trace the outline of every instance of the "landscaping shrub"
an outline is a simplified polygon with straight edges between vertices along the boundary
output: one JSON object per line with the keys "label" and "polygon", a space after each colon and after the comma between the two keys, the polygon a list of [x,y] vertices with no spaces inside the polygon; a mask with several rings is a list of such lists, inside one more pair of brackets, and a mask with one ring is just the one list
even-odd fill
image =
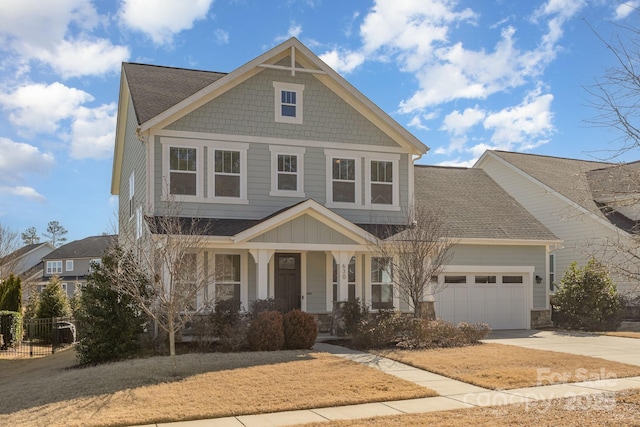
{"label": "landscaping shrub", "polygon": [[265,299],[256,299],[250,303],[249,311],[249,315],[251,319],[255,319],[261,312],[268,311],[279,311],[278,305],[275,300],[276,299],[270,298]]}
{"label": "landscaping shrub", "polygon": [[278,311],[262,311],[258,313],[256,318],[252,320],[248,327],[247,334],[247,340],[250,351],[272,351],[281,350],[284,346],[283,315]]}
{"label": "landscaping shrub", "polygon": [[59,277],[54,276],[46,286],[40,295],[36,313],[36,318],[45,318],[64,317],[70,315],[70,306],[65,292],[61,286]]}
{"label": "landscaping shrub", "polygon": [[217,300],[215,304],[215,311],[210,316],[213,328],[213,333],[219,337],[223,334],[225,328],[236,325],[240,320],[241,315],[240,312],[240,302],[230,299],[228,300]]}
{"label": "landscaping shrub", "polygon": [[487,337],[491,331],[491,329],[488,324],[484,323],[474,323],[460,322],[457,326],[466,338],[466,344],[476,344]]}
{"label": "landscaping shrub", "polygon": [[227,325],[220,334],[218,342],[218,350],[225,352],[236,352],[248,350],[249,346],[247,339],[248,331],[248,318],[245,316],[241,316],[238,322],[232,325]]}
{"label": "landscaping shrub", "polygon": [[22,340],[22,317],[20,313],[11,311],[0,311],[0,334],[3,338],[3,343],[0,343],[3,348],[14,346]]}
{"label": "landscaping shrub", "polygon": [[312,314],[303,312],[299,310],[292,310],[285,314],[283,318],[283,323],[285,344],[285,348],[290,349],[310,349],[315,343],[317,336],[317,323]]}
{"label": "landscaping shrub", "polygon": [[383,348],[395,345],[398,341],[405,322],[405,320],[400,313],[392,310],[380,310],[380,311],[362,323],[353,334],[352,341],[357,348],[368,349]]}
{"label": "landscaping shrub", "polygon": [[622,304],[615,285],[602,265],[592,258],[583,268],[579,268],[575,261],[565,273],[560,283],[560,288],[553,297],[554,321],[558,326],[573,329],[592,331],[615,330],[620,324],[622,316]]}
{"label": "landscaping shrub", "polygon": [[0,311],[22,312],[22,286],[20,277],[17,277],[10,273],[8,280],[0,281]]}
{"label": "landscaping shrub", "polygon": [[345,331],[346,334],[353,334],[357,332],[358,328],[366,323],[369,317],[369,313],[368,306],[358,298],[345,302],[342,309],[342,313]]}

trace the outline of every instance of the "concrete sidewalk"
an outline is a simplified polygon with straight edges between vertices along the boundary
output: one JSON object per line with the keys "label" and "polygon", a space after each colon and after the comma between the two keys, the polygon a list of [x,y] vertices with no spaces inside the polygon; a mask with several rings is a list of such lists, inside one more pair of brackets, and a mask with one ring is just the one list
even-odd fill
{"label": "concrete sidewalk", "polygon": [[[161,427],[253,427],[286,426],[314,422],[323,422],[350,419],[360,419],[378,416],[422,413],[485,406],[497,406],[510,404],[532,402],[565,397],[596,396],[627,389],[640,388],[640,377],[604,380],[505,390],[499,391],[486,389],[418,369],[392,360],[362,352],[324,343],[316,343],[314,349],[352,360],[431,389],[439,393],[437,397],[383,402],[283,412],[151,425]],[[505,335],[498,337],[494,336],[486,341],[497,342],[501,340],[522,339],[527,333],[535,335],[543,331],[511,331],[503,334],[511,334],[510,338]],[[627,347],[631,352],[636,346],[629,342]],[[555,351],[565,351],[556,346]],[[634,341],[633,339],[621,338],[625,340]]]}

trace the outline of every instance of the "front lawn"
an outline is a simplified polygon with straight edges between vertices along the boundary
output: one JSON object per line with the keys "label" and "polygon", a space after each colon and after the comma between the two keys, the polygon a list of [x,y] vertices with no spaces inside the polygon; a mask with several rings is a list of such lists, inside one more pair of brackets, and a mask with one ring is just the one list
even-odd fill
{"label": "front lawn", "polygon": [[640,366],[630,365],[597,358],[497,344],[484,344],[469,347],[438,349],[422,351],[406,350],[395,350],[377,351],[376,354],[393,359],[432,372],[482,387],[494,389],[505,389],[535,386],[561,382],[575,382],[593,379],[621,378],[640,375]]}

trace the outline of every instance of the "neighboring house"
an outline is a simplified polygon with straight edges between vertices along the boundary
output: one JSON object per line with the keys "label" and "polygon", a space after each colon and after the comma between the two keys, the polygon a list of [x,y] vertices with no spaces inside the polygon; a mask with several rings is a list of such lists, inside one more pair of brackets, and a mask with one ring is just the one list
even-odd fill
{"label": "neighboring house", "polygon": [[57,248],[42,258],[42,263],[43,275],[38,279],[37,291],[41,291],[53,276],[58,276],[61,281],[61,285],[68,297],[73,296],[77,289],[82,287],[86,282],[87,277],[92,271],[91,262],[100,263],[105,251],[109,246],[113,245],[115,236],[111,235],[102,235],[89,237],[71,242]]}
{"label": "neighboring house", "polygon": [[[455,211],[456,201],[449,196],[460,189],[445,176],[449,169],[414,168],[414,163],[429,149],[357,90],[293,37],[228,74],[130,63],[122,66],[111,193],[119,196],[119,229],[122,242],[149,237],[147,223],[168,213],[173,200],[178,202],[181,218],[198,217],[207,227],[207,247],[198,251],[199,265],[213,282],[206,295],[237,300],[246,309],[253,300],[273,297],[290,309],[298,308],[316,314],[321,321],[331,313],[334,302],[359,297],[373,309],[391,307],[409,310],[401,303],[371,246],[380,224],[407,225],[406,215],[417,202],[447,205],[446,215],[452,219],[482,205],[484,223],[466,219],[453,263],[439,279],[451,284],[449,291],[436,299],[441,316],[452,320],[488,321],[495,328],[524,328],[537,323],[538,309],[548,311],[546,285],[535,282],[535,276],[547,277],[546,255],[559,240],[495,185],[481,193],[476,180],[490,185],[492,181],[480,171],[451,172],[470,187],[463,210]],[[500,208],[497,197],[510,218],[523,216],[531,226],[519,230],[491,220],[490,212]],[[213,275],[215,269],[225,270],[223,275]],[[202,305],[204,295],[195,303]]]}
{"label": "neighboring house", "polygon": [[[620,164],[491,150],[484,153],[474,167],[482,169],[543,224],[563,241],[563,246],[550,255],[548,282],[552,291],[572,262],[576,261],[582,266],[593,256],[610,266],[611,273],[622,294],[638,293],[638,277],[640,265],[636,260],[628,261],[620,247],[637,250],[638,242],[634,239],[640,217],[639,204],[640,186],[639,163]],[[632,280],[620,273],[620,269],[614,267],[622,267],[635,275],[636,279]]]}
{"label": "neighboring house", "polygon": [[23,247],[0,259],[0,279],[3,279],[12,274],[19,276],[24,280],[26,276],[25,274],[41,263],[42,258],[54,250],[55,248],[50,242],[44,242],[46,243],[41,243],[26,245]]}

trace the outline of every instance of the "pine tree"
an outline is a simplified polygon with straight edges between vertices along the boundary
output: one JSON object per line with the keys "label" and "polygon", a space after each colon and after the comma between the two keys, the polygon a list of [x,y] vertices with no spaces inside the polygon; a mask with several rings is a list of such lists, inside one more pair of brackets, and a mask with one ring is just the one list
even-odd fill
{"label": "pine tree", "polygon": [[43,234],[53,246],[57,247],[64,243],[68,239],[64,236],[69,232],[57,221],[50,221],[47,227],[47,231]]}
{"label": "pine tree", "polygon": [[49,282],[39,297],[39,303],[36,312],[36,318],[48,318],[69,316],[70,312],[70,309],[68,300],[66,294],[62,288],[59,277],[54,276]]}
{"label": "pine tree", "polygon": [[17,277],[12,274],[5,281],[0,284],[0,311],[6,311],[21,312],[21,300],[22,286],[20,277]]}
{"label": "pine tree", "polygon": [[35,227],[28,227],[21,235],[24,244],[27,245],[35,244],[40,243],[40,238],[37,233],[37,231]]}

